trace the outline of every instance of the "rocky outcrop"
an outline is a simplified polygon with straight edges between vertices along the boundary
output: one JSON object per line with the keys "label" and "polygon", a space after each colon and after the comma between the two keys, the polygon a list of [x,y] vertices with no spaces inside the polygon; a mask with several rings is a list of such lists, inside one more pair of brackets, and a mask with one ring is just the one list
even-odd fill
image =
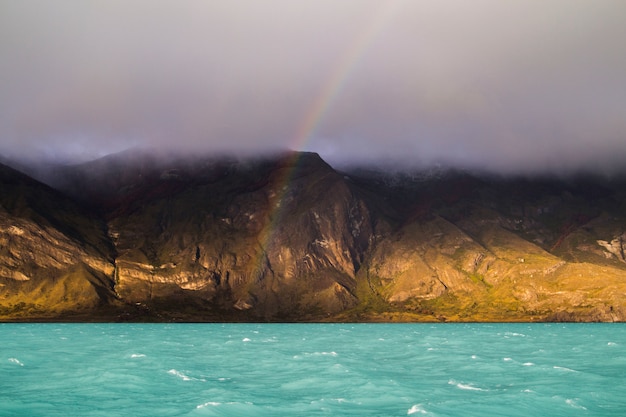
{"label": "rocky outcrop", "polygon": [[58,167],[47,177],[63,194],[5,166],[0,171],[0,317],[11,319],[75,317],[114,320],[447,320],[459,321],[526,320],[624,321],[626,309],[626,264],[624,260],[625,200],[623,182],[535,179],[502,179],[439,171],[435,175],[395,174],[390,181],[384,174],[363,170],[339,173],[313,153],[292,153],[253,159],[165,156],[133,152],[74,167]]}
{"label": "rocky outcrop", "polygon": [[104,231],[104,223],[83,210],[78,205],[57,192],[5,166],[0,167],[0,314],[15,317],[57,314],[69,311],[90,310],[115,298],[112,276],[113,270],[113,247],[109,244]]}
{"label": "rocky outcrop", "polygon": [[619,261],[626,262],[625,251],[625,243],[626,233],[622,233],[621,235],[615,237],[609,241],[601,240],[597,240],[598,245],[599,245],[605,249],[604,255],[608,258],[613,257]]}
{"label": "rocky outcrop", "polygon": [[[251,310],[263,317],[279,317],[290,318],[302,315],[339,312],[356,304],[354,293],[356,275],[373,233],[372,219],[366,202],[346,184],[343,178],[314,154],[293,154],[269,163],[262,161],[256,166],[232,164],[218,181],[198,181],[176,195],[150,199],[131,213],[110,219],[109,226],[118,253],[115,276],[118,291],[123,298],[147,304],[155,296],[154,289],[159,288],[160,297],[166,296],[164,286],[174,284],[176,290],[197,291],[206,300],[223,306],[229,304],[239,310]],[[158,181],[173,181],[161,176]]]}

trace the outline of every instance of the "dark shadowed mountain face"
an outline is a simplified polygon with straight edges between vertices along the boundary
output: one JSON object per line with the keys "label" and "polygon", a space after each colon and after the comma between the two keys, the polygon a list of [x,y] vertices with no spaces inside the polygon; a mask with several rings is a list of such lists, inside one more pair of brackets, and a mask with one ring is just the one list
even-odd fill
{"label": "dark shadowed mountain face", "polygon": [[57,318],[156,320],[563,320],[604,321],[626,319],[626,181],[580,178],[497,178],[450,171],[393,174],[363,169],[339,173],[313,153],[289,153],[259,158],[158,156],[138,151],[109,156],[83,165],[56,167],[42,176],[55,190],[3,165],[0,170],[0,315],[6,319]]}

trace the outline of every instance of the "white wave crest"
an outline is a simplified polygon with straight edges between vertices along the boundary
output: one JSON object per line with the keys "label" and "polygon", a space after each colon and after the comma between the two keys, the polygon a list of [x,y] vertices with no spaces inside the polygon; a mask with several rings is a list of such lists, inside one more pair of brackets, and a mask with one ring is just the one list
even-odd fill
{"label": "white wave crest", "polygon": [[485,391],[485,390],[481,388],[475,387],[471,385],[459,383],[455,385],[459,388],[459,389],[477,391]]}
{"label": "white wave crest", "polygon": [[175,376],[183,380],[184,381],[201,381],[206,382],[206,380],[205,379],[201,379],[195,378],[188,376],[182,372],[179,371],[175,369],[170,369],[167,373],[171,375]]}
{"label": "white wave crest", "polygon": [[247,338],[242,339],[242,342],[249,342],[252,340],[250,339],[246,337]]}
{"label": "white wave crest", "polygon": [[[306,352],[305,351],[304,356],[326,356],[337,357],[338,353],[333,351],[329,352],[323,351],[321,352]],[[300,359],[301,357],[300,355],[296,355],[292,358],[296,359]]]}
{"label": "white wave crest", "polygon": [[553,366],[553,369],[562,370],[562,371],[571,372],[578,372],[578,371],[565,367],[557,366]]}
{"label": "white wave crest", "polygon": [[174,369],[170,369],[168,372],[168,374],[176,376],[180,378],[185,381],[189,381],[192,379],[183,373]]}
{"label": "white wave crest", "polygon": [[222,404],[220,402],[216,402],[210,401],[203,404],[196,406],[196,409],[199,409],[204,408],[210,406],[218,406]]}
{"label": "white wave crest", "polygon": [[572,399],[566,399],[566,404],[576,409],[587,410],[587,408],[581,405],[577,404],[576,400]]}
{"label": "white wave crest", "polygon": [[450,385],[454,385],[458,388],[463,390],[480,391],[487,391],[487,390],[477,387],[474,386],[470,384],[465,384],[457,382],[455,380],[451,380],[447,383]]}
{"label": "white wave crest", "polygon": [[20,366],[24,366],[24,365],[21,361],[16,358],[9,358],[8,361],[15,364]]}
{"label": "white wave crest", "polygon": [[407,415],[416,414],[427,414],[427,411],[423,408],[421,404],[417,404],[415,405],[414,405],[407,411]]}
{"label": "white wave crest", "polygon": [[224,403],[212,401],[210,401],[196,406],[196,409],[201,409],[207,407],[215,407],[225,405],[231,405],[229,406],[238,405],[244,405],[248,406],[253,405],[255,403],[246,401],[247,402],[228,402]]}
{"label": "white wave crest", "polygon": [[147,356],[144,354],[131,354],[130,358],[142,358]]}

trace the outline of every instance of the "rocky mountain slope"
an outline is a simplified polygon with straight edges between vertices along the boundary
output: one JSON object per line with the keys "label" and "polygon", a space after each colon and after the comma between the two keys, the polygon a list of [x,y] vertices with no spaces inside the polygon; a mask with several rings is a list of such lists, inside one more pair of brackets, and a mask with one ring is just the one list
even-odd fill
{"label": "rocky mountain slope", "polygon": [[5,166],[0,166],[0,319],[161,320],[296,320],[475,321],[530,320],[622,321],[626,318],[626,180],[585,177],[562,179],[497,178],[450,171],[395,176],[359,169],[339,173],[313,153],[290,153],[253,159],[165,156],[133,151],[76,166],[57,167],[41,177],[54,189]]}
{"label": "rocky mountain slope", "polygon": [[4,165],[0,165],[0,317],[22,317],[60,314],[66,311],[92,310],[115,299],[114,284],[112,278],[115,250],[105,232],[106,224],[98,217],[90,213],[62,194]]}

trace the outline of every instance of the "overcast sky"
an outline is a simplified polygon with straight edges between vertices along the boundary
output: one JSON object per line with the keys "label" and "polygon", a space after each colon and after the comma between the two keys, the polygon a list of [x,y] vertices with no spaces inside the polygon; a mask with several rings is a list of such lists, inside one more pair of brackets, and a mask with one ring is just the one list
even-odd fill
{"label": "overcast sky", "polygon": [[504,170],[564,169],[626,165],[626,1],[586,0],[419,0],[258,0],[163,1],[157,0],[0,0],[0,152],[6,155],[96,156],[138,145],[166,149],[255,152],[283,148],[316,151],[332,163],[396,158],[414,164],[440,163]]}

